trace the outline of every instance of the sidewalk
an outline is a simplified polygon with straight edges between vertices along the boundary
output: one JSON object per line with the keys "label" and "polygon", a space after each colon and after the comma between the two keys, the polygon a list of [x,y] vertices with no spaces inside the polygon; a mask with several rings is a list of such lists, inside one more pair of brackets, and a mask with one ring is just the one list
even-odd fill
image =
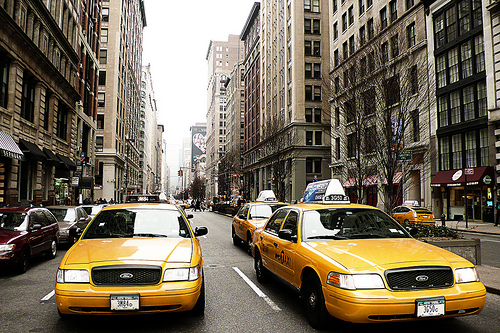
{"label": "sidewalk", "polygon": [[[469,221],[466,225],[466,221],[446,221],[446,226],[453,229],[457,229],[459,231],[482,234],[487,235],[487,234],[494,235],[500,235],[500,226],[494,226],[494,223],[488,222],[481,222]],[[496,294],[500,294],[500,268],[486,265],[478,265],[476,268],[479,274],[482,283],[485,285],[488,292]],[[441,225],[441,221],[436,220],[436,225]]]}

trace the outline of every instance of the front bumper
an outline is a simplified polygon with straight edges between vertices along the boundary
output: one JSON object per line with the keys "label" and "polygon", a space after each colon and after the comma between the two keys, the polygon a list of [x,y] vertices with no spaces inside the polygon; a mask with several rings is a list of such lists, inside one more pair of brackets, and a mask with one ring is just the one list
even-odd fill
{"label": "front bumper", "polygon": [[[189,282],[168,282],[157,285],[149,286],[96,286],[89,284],[56,284],[55,293],[56,303],[59,311],[64,314],[118,315],[129,314],[141,314],[152,313],[189,311],[194,307],[202,291],[202,277],[197,280]],[[111,311],[111,295],[140,295],[139,310],[133,311]]]}
{"label": "front bumper", "polygon": [[416,300],[440,297],[445,296],[445,315],[438,318],[452,317],[476,314],[483,309],[486,297],[486,291],[484,285],[478,281],[473,283],[466,283],[443,289],[401,291],[395,292],[384,289],[376,290],[366,290],[348,291],[330,287],[323,287],[326,307],[329,313],[336,318],[346,321],[360,323],[423,320],[416,317]]}

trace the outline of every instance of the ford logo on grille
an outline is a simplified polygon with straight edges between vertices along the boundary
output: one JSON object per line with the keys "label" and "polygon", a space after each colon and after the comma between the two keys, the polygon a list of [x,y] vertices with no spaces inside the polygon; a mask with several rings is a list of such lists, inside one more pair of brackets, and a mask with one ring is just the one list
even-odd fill
{"label": "ford logo on grille", "polygon": [[416,280],[416,281],[420,282],[424,282],[428,280],[429,279],[428,276],[424,275],[420,275],[415,278]]}
{"label": "ford logo on grille", "polygon": [[133,278],[133,274],[131,273],[123,273],[118,276],[122,279],[129,279]]}

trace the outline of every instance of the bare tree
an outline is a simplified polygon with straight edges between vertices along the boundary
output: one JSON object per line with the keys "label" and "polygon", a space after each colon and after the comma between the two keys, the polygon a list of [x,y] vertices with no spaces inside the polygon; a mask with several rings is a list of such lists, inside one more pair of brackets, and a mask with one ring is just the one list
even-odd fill
{"label": "bare tree", "polygon": [[[363,199],[363,183],[376,186],[383,191],[383,204],[386,211],[392,210],[398,195],[402,196],[403,192],[395,193],[397,187],[402,192],[403,186],[396,187],[398,182],[408,186],[411,173],[415,170],[425,169],[423,163],[429,163],[430,133],[430,110],[432,103],[430,91],[432,84],[429,78],[430,68],[428,64],[425,43],[417,44],[406,26],[400,25],[390,31],[373,38],[368,42],[359,39],[356,46],[353,40],[346,41],[342,49],[345,61],[337,66],[331,73],[330,80],[324,83],[330,90],[332,107],[332,134],[335,144],[332,151],[337,169],[345,179],[351,180],[358,199]],[[410,158],[409,165],[405,165],[401,160]]]}

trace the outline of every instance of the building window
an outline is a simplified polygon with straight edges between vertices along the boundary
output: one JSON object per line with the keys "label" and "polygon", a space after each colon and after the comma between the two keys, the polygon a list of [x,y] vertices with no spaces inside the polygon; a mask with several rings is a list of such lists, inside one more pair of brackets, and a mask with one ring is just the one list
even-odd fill
{"label": "building window", "polygon": [[315,140],[314,144],[317,145],[322,145],[322,131],[315,131]]}
{"label": "building window", "polygon": [[101,49],[100,51],[100,55],[99,60],[100,64],[107,64],[107,50],[105,49]]}
{"label": "building window", "polygon": [[320,11],[320,0],[313,0],[312,7],[312,12],[317,13],[321,12]]}
{"label": "building window", "polygon": [[361,16],[365,11],[365,0],[359,0],[359,15]]}
{"label": "building window", "polygon": [[411,94],[417,94],[418,92],[419,85],[418,82],[418,70],[417,65],[413,65],[415,66],[411,67],[409,75],[410,81],[410,90]]}
{"label": "building window", "polygon": [[463,89],[462,93],[463,97],[464,118],[464,122],[465,121],[471,120],[475,118],[474,99],[474,87],[472,86],[468,86]]}
{"label": "building window", "polygon": [[97,129],[104,129],[104,116],[105,118],[104,114],[98,114],[97,117]]}
{"label": "building window", "polygon": [[338,9],[338,0],[332,0],[333,6],[333,13],[335,13]]}
{"label": "building window", "polygon": [[457,134],[452,136],[452,168],[455,169],[460,169],[463,167],[462,158],[462,134]]}
{"label": "building window", "polygon": [[387,16],[387,9],[388,8],[384,7],[380,10],[380,19],[381,29],[385,29],[388,25]]}
{"label": "building window", "polygon": [[305,78],[307,79],[312,78],[312,63],[305,63]]}
{"label": "building window", "polygon": [[485,70],[485,55],[484,50],[483,35],[480,35],[474,38],[474,45],[476,65],[476,73],[479,73]]}
{"label": "building window", "polygon": [[406,0],[406,6],[407,10],[413,7],[414,5],[414,1],[416,0]]}
{"label": "building window", "polygon": [[346,40],[343,44],[343,57],[344,61],[347,60],[347,59],[349,56],[348,46],[348,42]]}
{"label": "building window", "polygon": [[391,37],[391,43],[392,57],[394,58],[398,56],[399,54],[399,38],[398,34],[395,34],[395,35]]}
{"label": "building window", "polygon": [[352,134],[347,135],[347,156],[348,158],[352,158],[356,156],[356,148],[357,146],[356,133],[352,133]]}
{"label": "building window", "polygon": [[450,170],[450,148],[449,137],[444,137],[439,139],[439,143],[440,157],[441,170]]}
{"label": "building window", "polygon": [[322,159],[320,158],[307,157],[306,160],[306,173],[321,173],[321,165]]}
{"label": "building window", "polygon": [[68,115],[68,108],[60,102],[58,108],[57,116],[57,120],[56,135],[60,138],[66,141],[67,137]]}
{"label": "building window", "polygon": [[106,85],[106,71],[99,71],[99,78],[98,85],[102,85],[100,86]]}
{"label": "building window", "polygon": [[333,38],[335,41],[338,37],[338,22],[335,22],[333,25]]}
{"label": "building window", "polygon": [[355,51],[355,39],[353,34],[349,39],[349,54],[353,55]]}
{"label": "building window", "polygon": [[463,0],[458,3],[458,15],[459,23],[460,35],[462,35],[467,32],[470,31],[471,27],[471,20],[470,15],[469,0]]}
{"label": "building window", "polygon": [[4,54],[0,53],[0,107],[7,108],[8,96],[8,92],[9,72],[9,61],[8,59]]}
{"label": "building window", "polygon": [[313,41],[313,55],[316,56],[320,56],[320,48],[321,42],[319,41]]}
{"label": "building window", "polygon": [[480,147],[479,145],[480,153],[480,166],[488,166],[489,164],[489,157],[488,150],[489,152],[488,133],[488,128],[484,128],[479,130],[479,134],[480,142],[479,141]]}
{"label": "building window", "polygon": [[97,95],[98,99],[97,103],[98,105],[96,106],[101,107],[105,107],[105,92],[98,92],[98,97]]}
{"label": "building window", "polygon": [[449,74],[449,78],[450,84],[460,81],[459,80],[458,51],[458,50],[459,49],[455,48],[448,51],[448,56]]}
{"label": "building window", "polygon": [[96,152],[102,152],[103,150],[103,137],[101,136],[96,136]]}
{"label": "building window", "polygon": [[102,28],[101,31],[101,40],[100,38],[101,43],[107,43],[108,41],[108,29],[106,29]]}
{"label": "building window", "polygon": [[335,159],[338,160],[341,158],[341,151],[340,142],[340,138],[335,138]]}
{"label": "building window", "polygon": [[456,124],[461,122],[460,103],[460,95],[459,91],[455,91],[451,93],[450,94],[450,106],[451,120],[451,124]]}
{"label": "building window", "polygon": [[389,59],[389,49],[388,42],[383,42],[381,46],[382,58],[383,63],[386,63]]}
{"label": "building window", "polygon": [[313,145],[313,136],[314,132],[312,131],[306,131],[306,145],[311,146]]}
{"label": "building window", "polygon": [[347,13],[343,13],[342,18],[342,31],[344,32],[346,31],[348,26],[347,19]]}
{"label": "building window", "polygon": [[420,131],[419,116],[419,112],[418,110],[414,110],[411,114],[412,122],[412,127],[413,131],[412,133],[413,138],[413,142],[419,142],[420,140]]}
{"label": "building window", "polygon": [[370,40],[374,38],[374,23],[373,18],[370,18],[367,22],[367,26],[368,40]]}
{"label": "building window", "polygon": [[25,71],[23,75],[22,91],[21,104],[21,117],[31,122],[35,121],[34,120],[34,113],[35,91],[35,79],[30,73]]}
{"label": "building window", "polygon": [[397,9],[397,1],[395,0],[391,0],[389,4],[391,13],[391,23],[393,23],[396,19],[397,21],[398,16]]}
{"label": "building window", "polygon": [[353,24],[354,22],[354,10],[352,5],[350,8],[349,6],[348,12],[349,26]]}
{"label": "building window", "polygon": [[408,47],[410,48],[416,45],[416,35],[415,24],[414,22],[407,26],[407,31]]}
{"label": "building window", "polygon": [[466,78],[472,75],[473,74],[472,55],[472,49],[471,44],[471,40],[461,45],[461,57],[462,75],[462,79]]}
{"label": "building window", "polygon": [[373,4],[373,0],[367,0],[367,8],[370,8]]}
{"label": "building window", "polygon": [[438,126],[441,127],[448,126],[448,101],[447,96],[440,96],[438,99],[438,106],[437,104],[438,110],[439,123]]}
{"label": "building window", "polygon": [[336,68],[339,64],[339,52],[337,48],[334,52],[334,65]]}
{"label": "building window", "polygon": [[487,109],[486,92],[486,83],[483,81],[477,83],[477,91],[478,111],[478,115],[479,117],[483,117],[487,115]]}
{"label": "building window", "polygon": [[472,131],[465,133],[465,156],[466,162],[465,160],[466,165],[465,166],[470,168],[477,167],[476,148],[476,133],[475,131]]}
{"label": "building window", "polygon": [[366,42],[366,29],[364,24],[359,30],[359,34],[360,46],[364,46]]}

